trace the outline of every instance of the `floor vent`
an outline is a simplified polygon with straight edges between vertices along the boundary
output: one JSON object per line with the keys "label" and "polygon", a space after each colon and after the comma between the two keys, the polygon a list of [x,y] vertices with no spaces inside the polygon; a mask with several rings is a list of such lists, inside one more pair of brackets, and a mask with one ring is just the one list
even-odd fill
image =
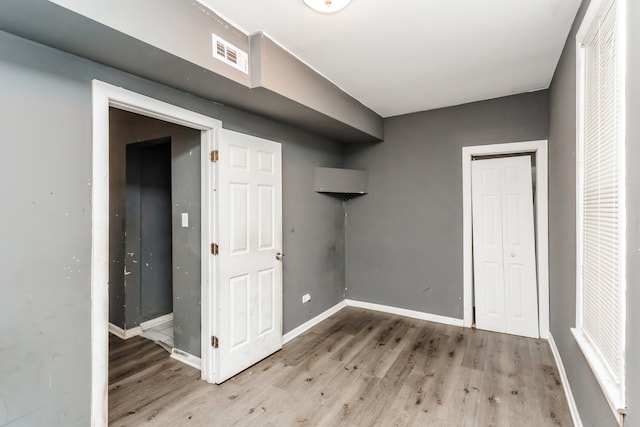
{"label": "floor vent", "polygon": [[217,59],[241,71],[246,74],[248,74],[248,54],[224,40],[215,34],[212,34],[213,48],[213,56]]}

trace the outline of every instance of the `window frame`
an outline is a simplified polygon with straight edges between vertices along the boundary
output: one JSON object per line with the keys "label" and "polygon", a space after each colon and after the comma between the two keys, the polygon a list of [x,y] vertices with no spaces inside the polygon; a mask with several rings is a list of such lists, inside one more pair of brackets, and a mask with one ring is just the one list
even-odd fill
{"label": "window frame", "polygon": [[[576,202],[576,327],[571,330],[578,344],[601,387],[611,409],[617,418],[625,413],[626,409],[626,276],[626,176],[625,168],[626,118],[626,0],[592,0],[576,35]],[[599,26],[601,19],[614,1],[616,17],[616,60],[617,68],[616,77],[619,91],[617,100],[619,111],[617,134],[618,138],[617,144],[619,158],[618,181],[619,210],[618,215],[619,293],[620,314],[619,337],[621,357],[620,378],[615,378],[609,370],[599,349],[584,333],[583,324],[584,315],[582,274],[583,264],[583,213],[582,192],[584,183],[583,174],[582,156],[584,137],[585,107],[585,59],[584,45]]]}

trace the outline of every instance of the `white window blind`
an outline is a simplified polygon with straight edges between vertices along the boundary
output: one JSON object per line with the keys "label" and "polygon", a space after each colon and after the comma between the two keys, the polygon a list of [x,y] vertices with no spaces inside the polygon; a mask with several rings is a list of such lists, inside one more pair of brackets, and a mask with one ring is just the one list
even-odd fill
{"label": "white window blind", "polygon": [[624,248],[624,225],[623,216],[624,190],[623,181],[624,157],[622,133],[622,114],[618,33],[616,0],[608,2],[602,12],[592,24],[580,46],[581,70],[581,134],[579,138],[579,148],[578,231],[578,313],[577,326],[578,332],[590,348],[588,356],[598,359],[594,362],[600,370],[604,369],[613,402],[620,408],[624,370]]}

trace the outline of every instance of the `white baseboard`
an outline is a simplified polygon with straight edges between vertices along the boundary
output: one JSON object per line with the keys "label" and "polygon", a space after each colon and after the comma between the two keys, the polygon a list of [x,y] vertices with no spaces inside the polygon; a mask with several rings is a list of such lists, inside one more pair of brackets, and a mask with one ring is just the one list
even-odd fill
{"label": "white baseboard", "polygon": [[109,322],[109,332],[118,337],[125,340],[133,337],[141,335],[143,331],[139,326],[129,329],[125,330]]}
{"label": "white baseboard", "polygon": [[577,407],[566,373],[563,363],[553,337],[549,331],[548,341],[558,369],[560,377],[573,421],[575,427],[581,427],[583,426]]}
{"label": "white baseboard", "polygon": [[190,354],[177,349],[173,348],[170,357],[178,361],[198,370],[201,370],[201,358],[194,356]]}
{"label": "white baseboard", "polygon": [[108,327],[109,333],[110,333],[122,339],[125,339],[125,331],[121,328],[117,326],[110,322],[109,321]]}
{"label": "white baseboard", "polygon": [[346,302],[343,300],[337,304],[320,314],[311,319],[287,333],[283,337],[283,345],[287,343],[308,330],[319,323],[336,313],[346,306]]}
{"label": "white baseboard", "polygon": [[411,310],[367,302],[346,299],[345,302],[347,306],[360,308],[392,314],[428,321],[455,326],[463,327],[463,320],[459,319]]}
{"label": "white baseboard", "polygon": [[109,323],[109,332],[122,339],[128,339],[137,336],[142,335],[143,331],[150,329],[156,326],[173,320],[173,312],[144,322],[143,321],[140,325],[130,329],[125,330],[117,326],[110,322]]}
{"label": "white baseboard", "polygon": [[172,312],[147,321],[143,322],[140,324],[140,328],[144,331],[145,330],[150,329],[161,324],[166,323],[172,321],[174,316]]}

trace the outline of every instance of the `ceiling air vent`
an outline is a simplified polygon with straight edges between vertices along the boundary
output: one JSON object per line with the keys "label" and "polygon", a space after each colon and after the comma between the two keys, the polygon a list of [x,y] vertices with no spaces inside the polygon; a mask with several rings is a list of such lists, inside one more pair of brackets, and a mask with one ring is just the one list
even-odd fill
{"label": "ceiling air vent", "polygon": [[247,74],[248,74],[248,54],[224,40],[215,34],[212,34],[213,46],[213,56],[231,66]]}

